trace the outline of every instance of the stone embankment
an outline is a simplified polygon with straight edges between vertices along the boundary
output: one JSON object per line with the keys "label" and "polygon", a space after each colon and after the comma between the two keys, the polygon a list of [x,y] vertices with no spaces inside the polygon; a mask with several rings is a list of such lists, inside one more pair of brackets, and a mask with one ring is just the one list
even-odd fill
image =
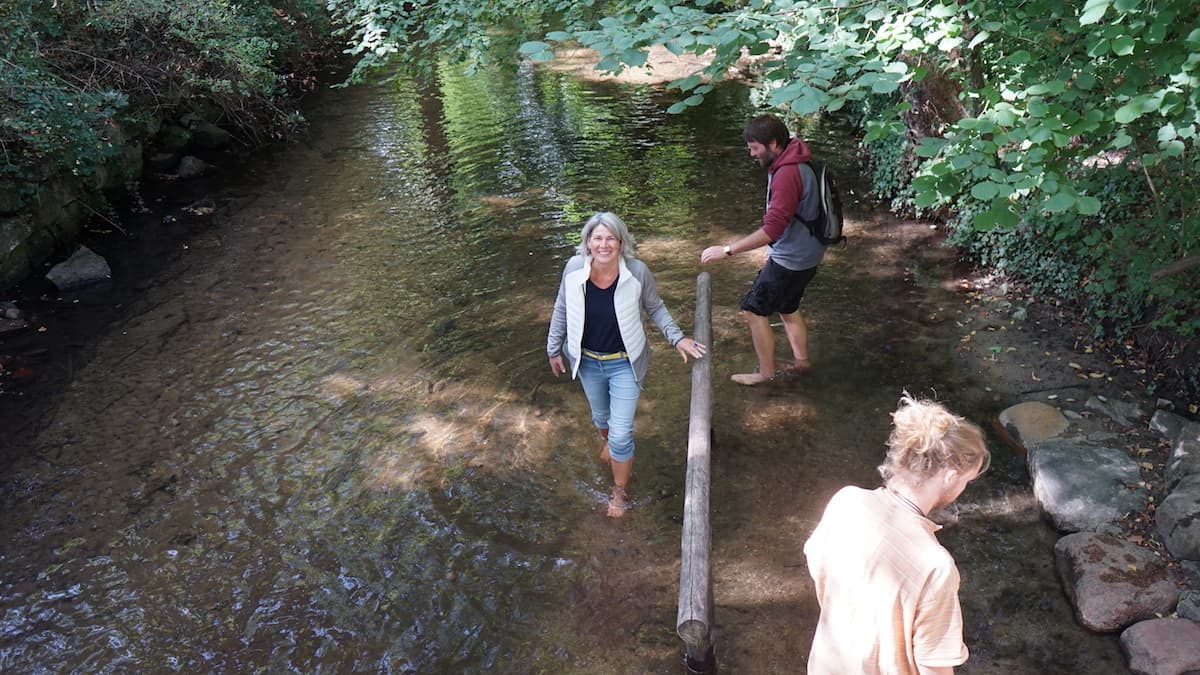
{"label": "stone embankment", "polygon": [[1200,670],[1200,424],[1161,408],[1151,413],[1148,405],[1093,396],[1081,410],[1063,409],[1046,402],[1026,401],[1002,412],[998,424],[1026,459],[1034,495],[1047,520],[1062,534],[1054,551],[1059,576],[1080,624],[1096,632],[1118,632],[1132,672],[1143,674],[1177,674]]}
{"label": "stone embankment", "polygon": [[0,177],[0,290],[6,289],[29,276],[42,271],[43,263],[56,257],[68,257],[76,251],[76,241],[89,220],[96,217],[103,218],[106,200],[116,202],[136,197],[138,184],[147,170],[175,179],[193,179],[212,167],[197,156],[220,151],[231,144],[233,137],[226,131],[191,112],[176,120],[157,121],[151,128],[137,127],[114,130],[111,142],[122,149],[113,159],[90,175],[76,175],[70,172],[49,173],[39,179],[25,182]]}

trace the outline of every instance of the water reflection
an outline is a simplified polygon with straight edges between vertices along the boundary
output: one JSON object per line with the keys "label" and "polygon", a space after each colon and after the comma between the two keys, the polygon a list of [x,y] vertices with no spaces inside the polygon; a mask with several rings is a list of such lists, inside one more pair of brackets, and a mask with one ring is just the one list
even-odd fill
{"label": "water reflection", "polygon": [[[96,342],[95,358],[76,373],[2,486],[8,532],[0,547],[0,670],[27,672],[221,671],[380,672],[675,672],[679,640],[672,634],[689,374],[659,338],[640,420],[633,517],[615,524],[599,515],[607,482],[577,383],[549,379],[543,349],[552,293],[581,221],[596,209],[612,209],[629,221],[677,319],[689,326],[700,244],[748,230],[761,212],[763,175],[746,156],[739,129],[751,111],[745,90],[726,86],[684,115],[667,116],[660,90],[584,83],[562,74],[525,69],[466,78],[444,68],[435,88],[411,83],[341,92],[314,110],[311,139],[257,168],[256,199],[215,226],[214,245],[192,247],[183,274],[150,286]],[[800,661],[815,616],[798,545],[826,497],[845,481],[868,483],[898,390],[937,388],[982,417],[993,402],[937,351],[939,336],[917,320],[916,307],[953,301],[907,285],[887,266],[916,252],[884,253],[887,230],[863,225],[857,249],[836,252],[816,280],[810,323],[823,365],[802,383],[762,392],[733,391],[722,377],[751,355],[735,306],[756,264],[747,257],[715,270],[714,352],[719,360],[714,503],[719,616],[724,664],[742,672],[778,672]],[[1053,586],[1053,571],[1021,568],[1022,590],[1012,590],[1005,562],[1041,549],[1035,516],[995,517],[1026,497],[1019,467],[998,465],[993,492],[972,500],[948,538],[965,571],[992,579],[967,592],[973,643],[1028,645],[1038,636],[994,630],[995,624],[1033,620],[1019,600]],[[850,146],[837,133],[815,138],[817,147],[847,157]],[[1071,639],[1108,658],[1112,642],[1089,642],[1064,623]],[[1062,620],[1062,600],[1047,603],[1037,621]]]}

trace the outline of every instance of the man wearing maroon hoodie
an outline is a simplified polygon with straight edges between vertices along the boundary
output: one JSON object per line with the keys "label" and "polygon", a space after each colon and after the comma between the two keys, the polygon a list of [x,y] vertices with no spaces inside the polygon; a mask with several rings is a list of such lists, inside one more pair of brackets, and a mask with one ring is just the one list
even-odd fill
{"label": "man wearing maroon hoodie", "polygon": [[770,322],[772,314],[779,313],[793,355],[792,372],[801,372],[809,367],[807,327],[798,308],[807,285],[815,275],[826,248],[801,220],[812,221],[818,217],[820,207],[815,175],[808,163],[813,158],[804,140],[791,137],[785,124],[773,115],[762,115],[749,120],[744,131],[744,138],[751,156],[768,169],[767,204],[761,228],[728,244],[711,246],[702,251],[701,262],[707,263],[766,246],[770,247],[768,259],[740,305],[749,326],[758,364],[756,372],[734,374],[731,379],[738,384],[753,386],[773,379],[777,374],[774,354],[775,338]]}

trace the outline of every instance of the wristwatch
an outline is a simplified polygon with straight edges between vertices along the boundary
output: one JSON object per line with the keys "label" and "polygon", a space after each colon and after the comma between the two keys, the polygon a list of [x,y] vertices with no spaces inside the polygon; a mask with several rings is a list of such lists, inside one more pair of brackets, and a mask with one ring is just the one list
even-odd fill
{"label": "wristwatch", "polygon": [[726,244],[723,248],[724,253],[727,257],[728,256],[732,255],[731,245]]}

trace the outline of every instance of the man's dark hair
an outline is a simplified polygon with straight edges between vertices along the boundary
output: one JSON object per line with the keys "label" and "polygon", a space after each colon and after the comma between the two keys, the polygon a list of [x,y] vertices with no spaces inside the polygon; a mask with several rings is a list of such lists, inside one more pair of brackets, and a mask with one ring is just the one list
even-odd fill
{"label": "man's dark hair", "polygon": [[775,116],[767,114],[754,117],[746,125],[744,131],[744,140],[748,143],[753,141],[765,145],[770,145],[770,141],[775,141],[781,149],[788,145],[790,138],[789,132],[785,124]]}

